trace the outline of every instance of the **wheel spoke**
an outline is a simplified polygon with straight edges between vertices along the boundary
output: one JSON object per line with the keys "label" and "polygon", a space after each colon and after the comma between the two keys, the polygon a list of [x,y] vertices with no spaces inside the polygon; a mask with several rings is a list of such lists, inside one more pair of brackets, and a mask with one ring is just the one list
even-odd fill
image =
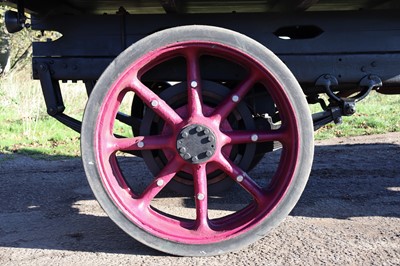
{"label": "wheel spoke", "polygon": [[259,78],[256,72],[252,72],[252,74],[240,83],[232,92],[214,111],[212,115],[215,119],[219,119],[219,121],[222,121],[228,117],[228,116],[240,102],[245,96],[249,90],[253,87]]}
{"label": "wheel spoke", "polygon": [[194,193],[195,191],[196,214],[196,230],[202,232],[210,230],[208,219],[208,204],[207,181],[207,177],[205,164],[199,164],[197,165],[193,165]]}
{"label": "wheel spoke", "polygon": [[196,50],[189,50],[186,55],[187,65],[187,75],[188,97],[188,110],[189,116],[198,115],[202,115],[201,79],[200,72],[199,60],[199,56]]}
{"label": "wheel spoke", "polygon": [[130,138],[117,138],[113,137],[111,141],[109,141],[108,146],[111,152],[120,151],[144,150],[152,150],[170,148],[172,142],[170,136],[156,135],[158,136],[142,136]]}
{"label": "wheel spoke", "polygon": [[233,179],[242,187],[251,194],[257,203],[261,204],[265,202],[267,198],[266,192],[251,178],[247,174],[247,173],[243,171],[231,161],[222,155],[220,155],[216,162],[220,167],[220,169],[230,176]]}
{"label": "wheel spoke", "polygon": [[287,131],[281,128],[277,130],[261,131],[241,131],[237,130],[229,132],[223,132],[227,137],[225,140],[227,144],[232,144],[230,145],[239,144],[263,142],[267,142],[278,141],[282,143],[287,143],[289,135]]}
{"label": "wheel spoke", "polygon": [[131,88],[134,92],[144,103],[156,113],[166,122],[172,125],[178,124],[182,122],[182,118],[162,99],[150,89],[146,86],[139,80],[136,77],[131,84]]}
{"label": "wheel spoke", "polygon": [[184,164],[174,158],[168,162],[168,163],[161,171],[151,183],[143,192],[138,199],[139,203],[138,206],[142,208],[149,207],[150,203],[154,198],[171,180],[181,169]]}

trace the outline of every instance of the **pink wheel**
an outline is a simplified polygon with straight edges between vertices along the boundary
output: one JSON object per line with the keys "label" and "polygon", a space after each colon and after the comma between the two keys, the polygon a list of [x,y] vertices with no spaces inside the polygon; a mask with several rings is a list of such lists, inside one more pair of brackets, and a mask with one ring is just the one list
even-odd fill
{"label": "pink wheel", "polygon": [[[313,157],[313,128],[310,113],[301,89],[295,78],[283,63],[265,47],[243,35],[224,29],[207,26],[184,26],[155,33],[132,45],[113,61],[98,81],[89,99],[84,116],[81,139],[82,155],[87,178],[98,201],[113,221],[134,238],[151,247],[171,254],[197,256],[220,254],[242,248],[265,235],[287,216],[298,200],[308,179]],[[141,107],[132,109],[132,115],[125,119],[119,119],[125,102],[133,97],[133,104]],[[119,129],[119,120],[123,120],[133,128],[133,133]],[[264,160],[258,163],[265,153]]]}

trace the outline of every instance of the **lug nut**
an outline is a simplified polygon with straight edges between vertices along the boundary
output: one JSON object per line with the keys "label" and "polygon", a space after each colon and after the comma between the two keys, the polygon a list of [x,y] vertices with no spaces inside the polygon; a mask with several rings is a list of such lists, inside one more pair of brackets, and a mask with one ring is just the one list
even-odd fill
{"label": "lug nut", "polygon": [[199,132],[203,131],[203,128],[201,126],[197,126],[199,127],[196,127],[196,131]]}
{"label": "lug nut", "polygon": [[243,175],[238,175],[236,178],[237,182],[242,182],[244,179]]}
{"label": "lug nut", "polygon": [[204,194],[200,193],[197,194],[197,199],[200,200],[204,200],[205,197]]}
{"label": "lug nut", "polygon": [[204,132],[205,134],[209,134],[210,132],[210,130],[209,129],[205,129]]}
{"label": "lug nut", "polygon": [[256,142],[258,139],[258,135],[256,134],[254,134],[251,136],[251,140],[254,142]]}
{"label": "lug nut", "polygon": [[198,84],[196,81],[192,81],[191,83],[191,87],[194,88],[195,88],[199,85]]}
{"label": "lug nut", "polygon": [[232,101],[236,103],[237,102],[239,101],[239,96],[237,95],[233,95],[231,99],[232,99]]}
{"label": "lug nut", "polygon": [[156,100],[152,100],[151,103],[152,108],[153,107],[157,107],[158,105],[158,101]]}
{"label": "lug nut", "polygon": [[143,148],[144,146],[144,142],[143,141],[139,141],[137,144],[137,145],[139,148]]}
{"label": "lug nut", "polygon": [[213,142],[215,140],[214,136],[209,136],[208,139],[208,141]]}
{"label": "lug nut", "polygon": [[183,158],[186,160],[190,159],[191,157],[192,156],[188,153],[184,154]]}
{"label": "lug nut", "polygon": [[213,152],[209,150],[206,151],[206,156],[208,157],[212,156]]}
{"label": "lug nut", "polygon": [[197,162],[199,160],[197,156],[195,156],[192,158],[192,162]]}
{"label": "lug nut", "polygon": [[159,187],[163,186],[164,182],[162,179],[158,179],[157,182],[157,186]]}
{"label": "lug nut", "polygon": [[180,148],[179,152],[180,150],[180,153],[184,153],[182,154],[186,153],[187,149],[185,147],[181,147],[183,148]]}
{"label": "lug nut", "polygon": [[189,135],[189,133],[185,131],[186,132],[182,132],[181,136],[184,138],[187,138]]}

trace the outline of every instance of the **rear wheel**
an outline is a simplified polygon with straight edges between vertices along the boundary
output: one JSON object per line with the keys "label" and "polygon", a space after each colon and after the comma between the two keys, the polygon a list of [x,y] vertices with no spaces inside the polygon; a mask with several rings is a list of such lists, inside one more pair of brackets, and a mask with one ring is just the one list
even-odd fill
{"label": "rear wheel", "polygon": [[[196,256],[213,255],[239,249],[259,239],[286,217],[298,200],[308,179],[313,155],[313,135],[311,117],[301,89],[293,75],[277,57],[263,46],[243,35],[224,29],[207,26],[184,26],[166,30],[153,34],[134,44],[116,58],[99,79],[90,97],[85,112],[82,129],[81,143],[84,166],[91,187],[97,199],[112,220],[135,239],[154,248],[171,254]],[[118,129],[116,117],[129,95],[139,107],[136,112],[132,106],[132,115],[136,120],[133,135]],[[260,160],[260,155],[268,151],[268,157],[261,165],[264,169],[250,171]],[[273,153],[273,145],[282,147]],[[163,86],[148,86],[155,83],[163,84]]]}

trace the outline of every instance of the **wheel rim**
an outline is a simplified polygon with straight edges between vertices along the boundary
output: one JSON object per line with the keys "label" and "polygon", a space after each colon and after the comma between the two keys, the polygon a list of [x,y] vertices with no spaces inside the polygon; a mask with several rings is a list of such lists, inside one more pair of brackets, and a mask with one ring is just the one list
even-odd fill
{"label": "wheel rim", "polygon": [[[245,233],[254,228],[269,216],[282,200],[295,175],[299,150],[299,134],[296,115],[285,90],[272,73],[256,60],[234,48],[217,43],[196,41],[188,41],[165,46],[147,54],[131,64],[117,79],[111,86],[100,109],[96,124],[94,149],[101,180],[110,198],[128,220],[152,235],[175,242],[189,244],[209,244],[223,241]],[[267,131],[225,131],[221,125],[226,118],[246,96],[255,84],[261,84],[273,99],[278,110],[281,123],[280,129]],[[187,115],[183,117],[156,94],[144,85],[141,79],[145,73],[159,64],[176,57],[185,57],[187,68],[186,75],[188,96],[187,103]],[[240,65],[247,70],[248,76],[233,89],[229,96],[207,114],[202,111],[211,108],[202,102],[202,80],[199,59],[205,55],[223,58]],[[245,172],[228,158],[224,151],[225,147],[249,143],[271,142],[279,141],[283,147],[278,165],[270,183],[262,188]],[[134,92],[147,106],[163,119],[168,128],[159,135],[139,136],[128,138],[116,138],[113,129],[116,115],[126,92]],[[126,181],[117,161],[116,152],[131,150],[162,150],[172,154],[166,165],[141,194],[136,194]],[[254,199],[245,207],[231,214],[213,219],[208,218],[207,168],[212,166],[220,169],[233,179],[237,184]],[[172,216],[159,211],[152,206],[151,202],[182,168],[191,169],[194,180],[194,198],[196,209],[196,216],[193,220],[177,216]],[[183,155],[177,143],[188,127],[202,127],[211,132],[214,137],[214,151],[200,160],[191,160]],[[200,150],[198,155],[207,151]],[[197,141],[195,136],[192,141]]]}

